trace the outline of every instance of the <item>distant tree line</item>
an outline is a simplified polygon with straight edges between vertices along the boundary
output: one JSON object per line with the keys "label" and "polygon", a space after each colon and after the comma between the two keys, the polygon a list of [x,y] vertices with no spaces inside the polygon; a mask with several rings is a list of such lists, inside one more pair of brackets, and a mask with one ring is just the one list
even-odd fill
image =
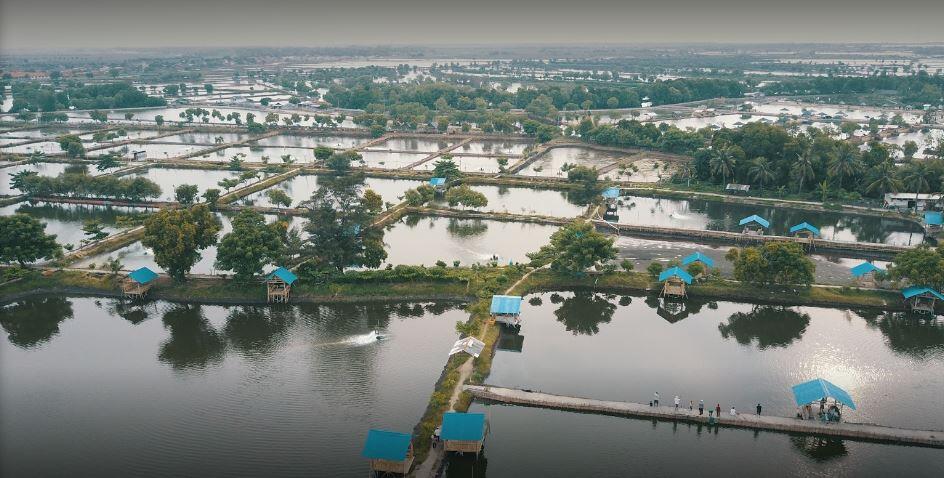
{"label": "distant tree line", "polygon": [[58,88],[36,82],[18,82],[13,85],[12,90],[14,100],[11,111],[16,112],[24,110],[35,112],[48,112],[68,109],[72,106],[76,109],[104,109],[166,106],[166,101],[162,98],[149,96],[129,83],[121,82],[87,85],[77,82],[71,82]]}
{"label": "distant tree line", "polygon": [[11,187],[19,190],[30,197],[54,196],[110,198],[135,202],[150,198],[155,198],[161,196],[161,189],[155,182],[143,177],[93,176],[86,174],[65,173],[55,177],[43,176],[39,175],[34,171],[26,171],[13,175],[11,181]]}
{"label": "distant tree line", "polygon": [[912,105],[929,104],[941,104],[944,100],[944,76],[938,75],[931,75],[926,72],[922,71],[910,76],[879,75],[867,77],[820,77],[800,79],[793,79],[773,82],[762,88],[765,93],[771,95],[806,95],[849,94],[872,93],[878,91],[896,91],[904,102]]}

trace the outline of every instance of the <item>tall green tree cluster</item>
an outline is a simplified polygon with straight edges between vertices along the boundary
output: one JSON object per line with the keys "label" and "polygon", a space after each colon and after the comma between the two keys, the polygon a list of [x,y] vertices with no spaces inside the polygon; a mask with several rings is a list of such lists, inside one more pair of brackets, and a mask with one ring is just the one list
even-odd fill
{"label": "tall green tree cluster", "polygon": [[163,209],[149,216],[144,222],[145,233],[141,243],[153,250],[155,262],[177,281],[184,281],[188,272],[201,257],[200,251],[215,244],[217,240],[217,234],[221,227],[219,221],[206,205],[199,204],[189,208]]}
{"label": "tall green tree cluster", "polygon": [[383,229],[370,227],[383,207],[379,200],[369,200],[369,196],[361,190],[359,178],[348,176],[340,176],[323,183],[310,199],[301,205],[310,210],[305,228],[309,236],[305,246],[306,253],[315,259],[316,264],[321,267],[342,271],[349,267],[378,267],[387,256],[383,242]]}
{"label": "tall green tree cluster", "polygon": [[734,264],[734,277],[739,281],[761,285],[777,284],[782,285],[791,285],[795,284],[808,285],[814,281],[815,265],[806,255],[802,245],[796,243],[780,242],[768,242],[760,246],[737,249],[731,249],[725,257]]}
{"label": "tall green tree cluster", "polygon": [[31,197],[54,196],[109,198],[137,202],[145,199],[159,197],[161,193],[160,187],[152,181],[144,177],[93,176],[86,174],[64,173],[55,177],[41,176],[32,171],[25,171],[13,175],[11,179],[11,187]]}
{"label": "tall green tree cluster", "polygon": [[50,259],[56,257],[61,251],[61,247],[56,241],[56,236],[44,233],[45,224],[30,216],[23,214],[16,214],[8,216],[0,216],[0,263],[16,263],[23,265],[42,259]]}
{"label": "tall green tree cluster", "polygon": [[281,261],[284,257],[287,227],[287,223],[280,221],[267,224],[264,218],[260,213],[247,209],[240,212],[232,221],[233,230],[222,237],[217,249],[216,268],[224,270],[234,270],[237,280],[247,281],[262,272],[263,268],[267,265]]}
{"label": "tall green tree cluster", "polygon": [[544,246],[538,252],[527,254],[535,265],[543,265],[550,264],[551,270],[570,275],[582,275],[590,268],[604,263],[615,258],[617,251],[613,245],[614,239],[596,231],[592,223],[577,220],[561,228],[552,235],[549,244]]}

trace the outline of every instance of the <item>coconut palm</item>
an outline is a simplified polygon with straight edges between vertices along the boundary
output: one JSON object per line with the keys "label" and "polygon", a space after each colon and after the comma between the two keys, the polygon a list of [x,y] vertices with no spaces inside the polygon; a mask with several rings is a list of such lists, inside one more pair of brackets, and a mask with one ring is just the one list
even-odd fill
{"label": "coconut palm", "polygon": [[802,192],[804,184],[815,179],[814,161],[811,153],[809,149],[797,155],[797,160],[791,168],[791,173],[793,177],[798,183],[798,192]]}
{"label": "coconut palm", "polygon": [[838,178],[838,184],[841,190],[845,179],[854,177],[862,168],[861,160],[857,152],[854,147],[846,143],[842,143],[839,148],[836,155],[829,161],[828,170],[828,174],[832,177]]}
{"label": "coconut palm", "polygon": [[776,174],[772,169],[770,161],[763,157],[759,157],[752,160],[748,172],[750,178],[761,185],[762,187],[771,183],[776,179]]}
{"label": "coconut palm", "polygon": [[733,175],[736,164],[736,159],[731,148],[724,148],[711,158],[709,165],[713,176],[721,176],[723,179],[723,183],[727,184],[727,178]]}
{"label": "coconut palm", "polygon": [[677,175],[680,179],[686,179],[686,185],[690,186],[691,179],[694,175],[694,170],[693,166],[690,162],[686,162],[681,164],[678,168]]}
{"label": "coconut palm", "polygon": [[902,186],[902,181],[896,178],[897,169],[891,161],[884,161],[874,169],[872,180],[866,189],[866,193],[878,193],[882,195],[891,192],[898,192]]}
{"label": "coconut palm", "polygon": [[928,166],[923,162],[915,162],[908,165],[904,170],[902,177],[902,181],[907,188],[915,192],[915,209],[917,212],[917,200],[920,193],[927,192],[930,188],[930,184],[928,177],[930,172]]}
{"label": "coconut palm", "polygon": [[830,192],[829,183],[827,180],[824,180],[818,184],[817,189],[821,195],[821,202],[825,203]]}

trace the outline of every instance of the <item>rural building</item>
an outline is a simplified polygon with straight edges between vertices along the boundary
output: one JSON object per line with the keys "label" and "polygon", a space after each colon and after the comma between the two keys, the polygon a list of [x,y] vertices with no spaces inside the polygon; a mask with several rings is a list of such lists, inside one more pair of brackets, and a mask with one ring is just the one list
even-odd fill
{"label": "rural building", "polygon": [[440,437],[443,443],[443,449],[447,452],[455,452],[464,453],[469,452],[478,454],[482,449],[487,431],[487,424],[484,413],[470,413],[448,412],[443,415]]}
{"label": "rural building", "polygon": [[944,295],[937,291],[927,286],[912,286],[902,290],[902,294],[912,311],[921,313],[934,314],[937,299],[938,300],[944,300]]}
{"label": "rural building", "polygon": [[884,270],[876,266],[870,262],[864,262],[850,269],[850,271],[855,280],[860,286],[869,287],[874,287],[876,283],[876,273],[880,272],[884,272]]}
{"label": "rural building", "polygon": [[792,226],[789,231],[792,236],[796,238],[801,242],[811,244],[813,244],[814,239],[820,236],[820,230],[806,222],[805,222]]}
{"label": "rural building", "polygon": [[493,295],[491,303],[490,312],[492,318],[495,322],[514,327],[520,327],[520,317],[522,297],[518,296],[497,295]]}
{"label": "rural building", "polygon": [[725,190],[728,193],[739,195],[748,195],[750,190],[750,186],[742,184],[731,183],[726,185]]}
{"label": "rural building", "polygon": [[766,229],[768,229],[770,225],[769,221],[757,215],[751,215],[740,220],[738,225],[743,226],[743,234],[754,235],[764,235]]}
{"label": "rural building", "polygon": [[942,223],[944,223],[944,213],[936,211],[926,211],[924,217],[924,224],[925,230],[929,233],[936,233],[941,231],[944,226]]}
{"label": "rural building", "polygon": [[133,161],[142,161],[147,159],[147,152],[144,150],[138,150],[132,152],[132,157]]}
{"label": "rural building", "polygon": [[942,194],[889,193],[886,193],[884,197],[884,207],[891,209],[902,210],[907,210],[909,209],[921,211],[929,209],[942,201]]}
{"label": "rural building", "polygon": [[662,272],[659,277],[659,281],[664,283],[662,294],[663,296],[686,297],[686,285],[691,285],[693,278],[687,272],[676,266]]}
{"label": "rural building", "polygon": [[362,457],[369,459],[371,471],[377,473],[395,473],[405,475],[410,471],[414,458],[413,448],[411,442],[411,435],[397,432],[375,429],[370,429],[362,453]]}
{"label": "rural building", "polygon": [[687,268],[690,264],[696,263],[701,264],[706,273],[710,268],[714,267],[714,263],[713,259],[705,255],[700,252],[695,252],[682,259],[682,266]]}
{"label": "rural building", "polygon": [[287,269],[280,267],[266,276],[267,294],[267,298],[268,302],[284,303],[288,302],[292,285],[298,280],[297,276]]}
{"label": "rural building", "polygon": [[444,193],[446,189],[446,178],[442,177],[434,177],[429,180],[429,185],[435,189],[436,193]]}
{"label": "rural building", "polygon": [[456,341],[449,353],[450,356],[460,352],[464,352],[474,357],[478,357],[484,349],[485,343],[473,337],[469,336]]}
{"label": "rural building", "polygon": [[133,298],[143,298],[150,289],[154,282],[158,278],[158,274],[146,267],[142,267],[133,271],[122,281],[121,285],[122,291],[126,297]]}

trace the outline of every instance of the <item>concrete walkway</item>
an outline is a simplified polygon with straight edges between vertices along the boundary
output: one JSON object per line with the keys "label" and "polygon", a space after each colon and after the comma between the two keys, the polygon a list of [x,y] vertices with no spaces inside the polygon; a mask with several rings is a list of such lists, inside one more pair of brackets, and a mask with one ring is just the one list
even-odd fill
{"label": "concrete walkway", "polygon": [[[916,430],[847,422],[835,423],[825,423],[821,421],[740,413],[732,417],[724,410],[716,423],[725,426],[834,437],[858,440],[887,442],[897,444],[944,448],[944,431]],[[463,388],[477,398],[505,403],[574,411],[665,420],[682,421],[708,424],[708,416],[682,408],[676,411],[672,406],[651,407],[646,404],[599,400],[564,396],[532,391],[490,386],[467,385]]]}

